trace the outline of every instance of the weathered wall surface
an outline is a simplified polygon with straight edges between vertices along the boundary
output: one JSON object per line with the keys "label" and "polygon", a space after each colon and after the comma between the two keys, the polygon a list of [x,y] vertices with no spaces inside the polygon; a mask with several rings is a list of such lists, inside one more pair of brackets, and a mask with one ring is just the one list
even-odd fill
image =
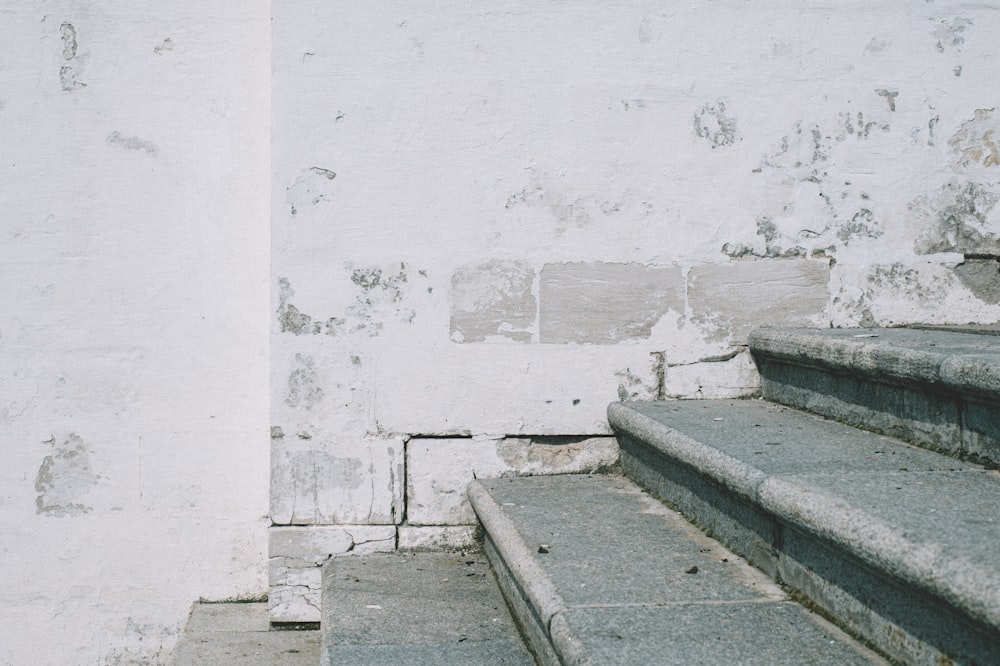
{"label": "weathered wall surface", "polygon": [[272,363],[273,501],[285,524],[401,524],[400,539],[419,543],[416,523],[445,525],[462,515],[452,471],[497,456],[491,443],[533,435],[597,435],[608,432],[603,409],[616,398],[732,396],[754,391],[757,379],[741,342],[759,325],[867,326],[925,322],[996,321],[1000,316],[1000,196],[999,3],[932,2],[760,3],[536,2],[521,0],[425,7],[405,2],[358,3],[294,0],[274,4]]}
{"label": "weathered wall surface", "polygon": [[268,155],[269,7],[263,2],[89,2],[61,1],[5,2],[0,9],[0,136],[0,412],[0,665],[147,664],[163,662],[194,600],[261,596],[266,590],[267,463]]}

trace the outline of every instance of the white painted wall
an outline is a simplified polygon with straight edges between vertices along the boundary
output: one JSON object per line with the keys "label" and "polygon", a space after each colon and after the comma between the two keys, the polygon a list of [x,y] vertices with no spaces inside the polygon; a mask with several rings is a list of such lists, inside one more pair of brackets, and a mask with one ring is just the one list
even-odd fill
{"label": "white painted wall", "polygon": [[267,2],[89,2],[56,0],[0,4],[0,421],[0,665],[157,664],[167,655],[194,600],[260,596],[266,592],[268,219],[269,7]]}
{"label": "white painted wall", "polygon": [[1000,320],[1000,274],[995,263],[964,256],[1000,253],[999,3],[935,2],[607,2],[371,3],[289,0],[274,4],[272,348],[273,506],[283,509],[285,523],[334,525],[354,522],[409,525],[409,467],[449,470],[456,445],[519,435],[606,434],[605,407],[619,397],[717,397],[752,392],[757,379],[742,342],[759,325],[853,326]]}
{"label": "white painted wall", "polygon": [[[462,491],[457,466],[540,470],[527,461],[594,451],[584,436],[606,434],[605,405],[618,397],[723,396],[752,391],[757,380],[741,341],[759,324],[856,325],[1000,320],[994,264],[965,254],[1000,255],[999,3],[933,2],[610,2],[370,3],[312,0],[125,3],[40,0],[0,5],[0,261],[5,269],[0,295],[0,572],[0,663],[156,663],[168,650],[192,600],[256,596],[264,592],[267,513],[279,523],[271,552],[290,581],[323,555],[386,548],[388,542],[438,544],[468,538],[452,496]],[[271,425],[273,474],[268,505],[266,426]],[[284,619],[295,619],[296,601],[282,597]],[[409,501],[419,501],[421,520],[408,520]]]}

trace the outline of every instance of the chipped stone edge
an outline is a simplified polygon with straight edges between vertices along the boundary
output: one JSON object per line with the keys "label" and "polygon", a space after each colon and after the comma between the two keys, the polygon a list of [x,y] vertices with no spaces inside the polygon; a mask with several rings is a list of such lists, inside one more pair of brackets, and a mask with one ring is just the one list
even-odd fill
{"label": "chipped stone edge", "polygon": [[970,562],[944,544],[915,542],[900,531],[839,498],[763,472],[684,435],[622,403],[611,403],[608,408],[608,419],[613,429],[641,442],[663,456],[691,466],[700,474],[720,483],[783,521],[833,543],[871,565],[878,571],[906,581],[910,584],[961,609],[970,616],[990,626],[1000,628],[1000,604],[989,598],[989,591],[1000,589],[1000,572]]}

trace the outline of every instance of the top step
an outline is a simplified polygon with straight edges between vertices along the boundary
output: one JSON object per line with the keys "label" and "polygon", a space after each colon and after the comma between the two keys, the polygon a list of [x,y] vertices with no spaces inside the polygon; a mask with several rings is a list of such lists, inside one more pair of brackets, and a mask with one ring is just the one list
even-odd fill
{"label": "top step", "polygon": [[900,328],[896,329],[759,329],[750,335],[750,347],[761,375],[763,397],[909,441],[945,453],[995,466],[1000,465],[1000,344],[995,336],[951,331]]}

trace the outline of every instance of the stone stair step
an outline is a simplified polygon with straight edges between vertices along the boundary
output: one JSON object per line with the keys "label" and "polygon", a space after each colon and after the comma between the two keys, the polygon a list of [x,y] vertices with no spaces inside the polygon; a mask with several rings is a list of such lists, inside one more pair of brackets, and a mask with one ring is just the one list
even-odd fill
{"label": "stone stair step", "polygon": [[485,532],[485,548],[505,594],[541,664],[868,664],[885,662],[823,619],[795,603],[767,577],[622,476],[600,475],[566,475],[478,480],[467,491]]}
{"label": "stone stair step", "polygon": [[168,666],[231,666],[236,663],[245,666],[314,666],[319,660],[320,644],[318,631],[270,631],[267,602],[259,603],[196,603],[175,648],[167,662]]}
{"label": "stone stair step", "polygon": [[399,552],[332,559],[323,567],[322,628],[322,665],[395,666],[406,664],[416,666],[528,666],[535,663],[520,638],[485,558],[481,553]]}
{"label": "stone stair step", "polygon": [[1000,663],[1000,475],[983,467],[793,409],[758,400],[709,400],[611,404],[608,420],[619,436],[625,473],[668,502],[768,574],[801,591],[834,618],[894,658],[910,663]]}
{"label": "stone stair step", "polygon": [[983,335],[981,330],[965,333],[952,330],[900,329],[759,329],[750,335],[750,347],[761,375],[763,397],[958,456],[975,459],[995,467],[1000,463],[1000,348],[995,335]]}

